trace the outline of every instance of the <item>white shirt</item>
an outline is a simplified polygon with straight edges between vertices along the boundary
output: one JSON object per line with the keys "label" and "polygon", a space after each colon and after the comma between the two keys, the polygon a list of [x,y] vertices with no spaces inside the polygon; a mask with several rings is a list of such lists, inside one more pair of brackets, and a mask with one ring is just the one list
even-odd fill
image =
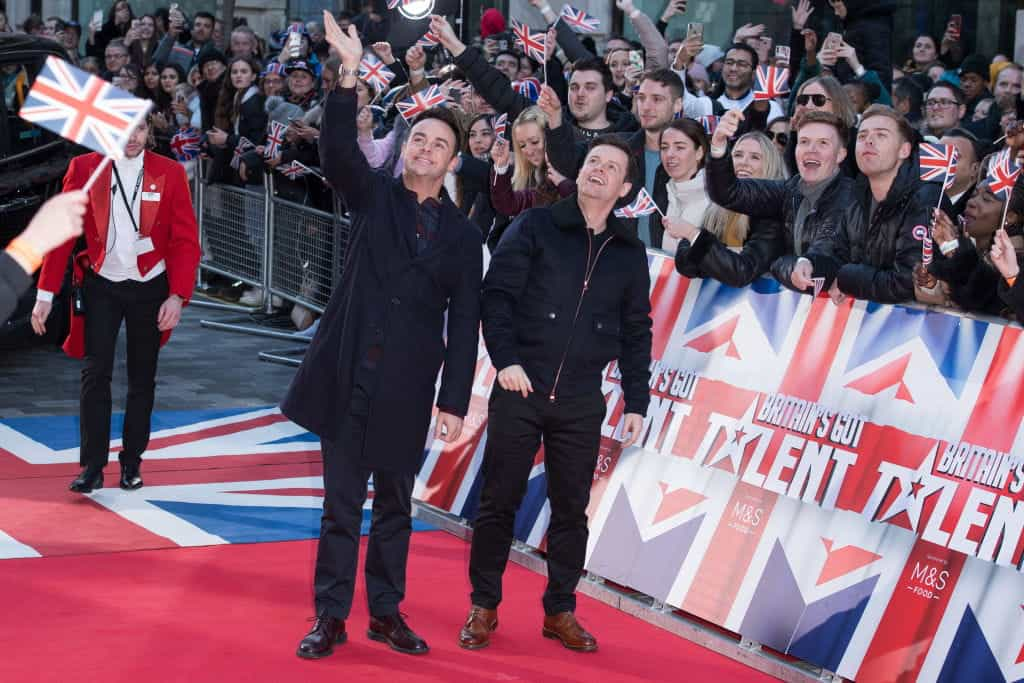
{"label": "white shirt", "polygon": [[[735,110],[744,111],[747,107],[754,99],[753,91],[751,88],[743,98],[737,99],[731,99],[724,92],[717,100],[726,111]],[[782,108],[776,100],[769,100],[769,111],[767,119],[769,122],[776,118],[785,116]]]}
{"label": "white shirt", "polygon": [[145,154],[141,153],[134,158],[127,158],[113,162],[124,186],[124,193],[131,206],[134,217],[134,224],[118,185],[117,178],[112,171],[111,185],[112,189],[110,219],[107,235],[106,255],[98,275],[110,281],[118,282],[126,280],[149,281],[165,271],[165,264],[163,259],[144,276],[140,274],[137,263],[138,253],[136,244],[138,240],[134,225],[141,226],[140,208],[142,193],[150,191],[139,181],[143,170],[143,162]]}

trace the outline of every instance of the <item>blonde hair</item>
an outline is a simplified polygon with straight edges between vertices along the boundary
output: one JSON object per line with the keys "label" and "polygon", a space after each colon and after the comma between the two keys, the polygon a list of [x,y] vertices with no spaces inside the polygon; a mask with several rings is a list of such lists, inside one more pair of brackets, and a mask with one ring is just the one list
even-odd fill
{"label": "blonde hair", "polygon": [[[729,210],[713,203],[706,213],[703,227],[728,246],[741,245],[745,242],[749,233],[749,216]],[[748,139],[756,141],[761,149],[763,169],[760,179],[781,180],[788,178],[788,171],[781,154],[770,138],[760,132],[750,132],[737,139],[736,145]]]}
{"label": "blonde hair", "polygon": [[513,124],[513,131],[514,171],[512,179],[512,185],[515,192],[539,187],[546,178],[546,168],[544,163],[538,168],[533,168],[515,141],[515,130],[526,124],[533,123],[539,127],[542,141],[544,138],[544,133],[547,122],[546,114],[538,106],[532,106],[522,111]]}

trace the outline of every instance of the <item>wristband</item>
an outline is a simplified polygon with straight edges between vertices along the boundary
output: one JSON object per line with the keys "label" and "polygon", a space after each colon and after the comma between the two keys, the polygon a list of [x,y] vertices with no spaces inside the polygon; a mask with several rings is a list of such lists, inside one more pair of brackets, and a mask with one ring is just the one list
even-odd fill
{"label": "wristband", "polygon": [[1007,282],[1008,287],[1013,288],[1017,279],[1017,278],[1016,274],[1015,276],[1005,278],[1006,284]]}
{"label": "wristband", "polygon": [[539,8],[540,13],[545,15],[548,13],[553,11],[550,5],[546,4]]}
{"label": "wristband", "polygon": [[509,170],[511,164],[506,164],[502,166],[494,165],[494,170],[496,175],[505,175]]}
{"label": "wristband", "polygon": [[958,247],[958,240],[949,240],[941,243],[939,246],[941,253],[945,256],[955,251]]}
{"label": "wristband", "polygon": [[718,146],[710,145],[710,153],[712,157],[718,159],[724,157],[727,151],[727,147],[723,146]]}
{"label": "wristband", "polygon": [[425,69],[413,69],[409,71],[410,81],[414,79],[422,79],[425,75]]}
{"label": "wristband", "polygon": [[862,65],[859,64],[857,68],[854,72],[857,78],[863,78],[866,72],[866,68]]}
{"label": "wristband", "polygon": [[16,238],[7,245],[6,250],[28,273],[32,273],[39,268],[42,262],[43,258],[26,240],[20,238]]}

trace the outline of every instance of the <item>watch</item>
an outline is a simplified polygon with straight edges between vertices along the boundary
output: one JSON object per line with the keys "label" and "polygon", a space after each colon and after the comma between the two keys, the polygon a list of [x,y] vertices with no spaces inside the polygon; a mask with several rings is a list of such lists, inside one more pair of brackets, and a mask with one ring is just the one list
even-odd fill
{"label": "watch", "polygon": [[342,65],[339,69],[339,78],[343,79],[347,76],[352,76],[358,78],[358,69],[349,69]]}

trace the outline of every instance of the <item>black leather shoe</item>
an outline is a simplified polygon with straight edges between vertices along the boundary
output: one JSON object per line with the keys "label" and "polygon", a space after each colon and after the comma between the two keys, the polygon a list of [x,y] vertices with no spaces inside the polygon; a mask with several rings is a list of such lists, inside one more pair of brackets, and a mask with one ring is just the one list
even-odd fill
{"label": "black leather shoe", "polygon": [[316,618],[313,629],[303,638],[296,652],[297,656],[308,659],[317,659],[325,657],[333,653],[334,646],[346,643],[347,637],[344,620],[323,615]]}
{"label": "black leather shoe", "polygon": [[103,488],[103,472],[101,468],[86,466],[72,482],[69,487],[69,490],[81,493],[89,493],[96,489]]}
{"label": "black leather shoe", "polygon": [[140,463],[120,463],[121,473],[119,485],[121,489],[128,490],[135,490],[143,487],[143,481],[140,475]]}
{"label": "black leather shoe", "polygon": [[419,655],[429,653],[429,647],[424,640],[411,630],[404,620],[402,614],[395,614],[376,618],[371,615],[367,635],[370,639],[381,642],[386,642],[393,650],[407,654]]}

